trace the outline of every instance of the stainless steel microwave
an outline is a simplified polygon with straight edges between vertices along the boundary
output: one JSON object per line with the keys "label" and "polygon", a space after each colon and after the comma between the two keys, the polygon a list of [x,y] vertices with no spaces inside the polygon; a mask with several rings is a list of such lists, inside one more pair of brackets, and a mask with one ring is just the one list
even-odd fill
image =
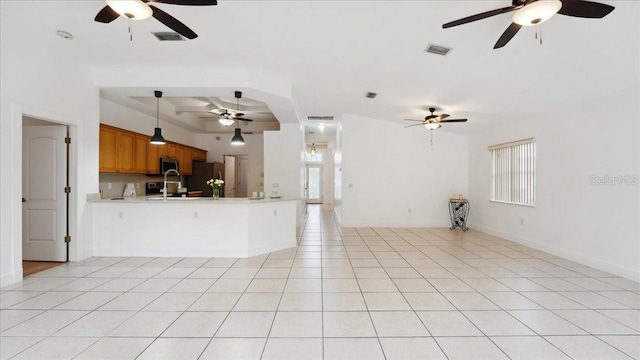
{"label": "stainless steel microwave", "polygon": [[160,175],[164,175],[166,171],[173,169],[174,170],[179,171],[179,166],[178,161],[174,159],[164,158],[160,158]]}

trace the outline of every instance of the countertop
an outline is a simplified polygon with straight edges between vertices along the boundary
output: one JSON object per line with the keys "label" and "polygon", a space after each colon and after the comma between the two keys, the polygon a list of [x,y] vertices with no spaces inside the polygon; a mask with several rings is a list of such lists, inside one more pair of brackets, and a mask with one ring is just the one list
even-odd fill
{"label": "countertop", "polygon": [[295,199],[289,199],[281,198],[275,199],[267,198],[261,199],[239,198],[219,198],[217,201],[210,197],[168,197],[166,201],[163,201],[162,197],[152,196],[148,197],[142,196],[136,197],[104,198],[103,199],[97,198],[89,199],[86,201],[93,203],[110,203],[114,204],[123,203],[140,203],[149,204],[156,203],[160,204],[175,203],[187,203],[210,204],[249,204],[271,202],[275,202],[297,200]]}

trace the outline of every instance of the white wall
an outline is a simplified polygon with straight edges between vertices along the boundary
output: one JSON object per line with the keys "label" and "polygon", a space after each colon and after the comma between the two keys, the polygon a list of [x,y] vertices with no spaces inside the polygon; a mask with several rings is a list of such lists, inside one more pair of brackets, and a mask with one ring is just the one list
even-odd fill
{"label": "white wall", "polygon": [[[639,185],[592,185],[591,176],[640,176],[640,112],[638,101],[640,94],[637,87],[604,98],[588,99],[556,109],[545,109],[545,113],[529,119],[513,119],[513,124],[471,136],[469,142],[469,170],[471,211],[470,226],[529,246],[632,279],[640,279]],[[490,176],[490,157],[486,146],[535,136],[537,151],[537,183],[535,208],[494,203],[489,202]]]}
{"label": "white wall", "polygon": [[233,133],[227,134],[196,134],[196,147],[207,150],[207,162],[224,162],[223,155],[247,155],[248,161],[248,174],[247,191],[249,195],[254,191],[258,192],[263,191],[264,173],[264,147],[263,134],[242,134],[245,141],[245,146],[234,146],[230,144]]}
{"label": "white wall", "polygon": [[[121,105],[107,99],[100,98],[100,122],[109,125],[131,131],[152,136],[156,125],[156,117],[148,115]],[[169,123],[163,121],[161,113],[159,122],[162,130],[162,134],[165,140],[195,147],[196,139],[195,133]]]}
{"label": "white wall", "polygon": [[98,135],[99,91],[92,83],[91,71],[72,58],[61,58],[50,55],[49,47],[66,45],[58,42],[59,38],[52,36],[51,43],[40,43],[30,38],[20,19],[12,15],[14,7],[24,7],[24,2],[3,2],[0,23],[0,68],[1,86],[0,113],[0,156],[2,167],[0,174],[0,287],[22,280],[22,225],[21,200],[22,186],[20,180],[22,176],[22,114],[36,118],[71,125],[72,144],[71,149],[72,180],[71,211],[72,216],[70,254],[72,260],[80,259],[90,254],[90,243],[86,241],[85,234],[87,223],[84,219],[90,217],[85,208],[86,193],[98,193]]}
{"label": "white wall", "polygon": [[438,130],[433,133],[433,145],[430,145],[430,132],[421,127],[407,128],[402,124],[344,114],[342,120],[342,207],[341,214],[342,226],[348,227],[359,226],[396,226],[413,227],[436,226],[450,226],[448,210],[448,199],[455,193],[467,193],[467,137]]}
{"label": "white wall", "polygon": [[304,209],[304,173],[305,169],[304,154],[305,143],[304,142],[304,132],[300,125],[296,124],[281,124],[280,131],[264,131],[264,175],[265,193],[270,195],[273,190],[278,191],[281,196],[288,199],[299,199],[297,224],[301,224],[303,219]]}

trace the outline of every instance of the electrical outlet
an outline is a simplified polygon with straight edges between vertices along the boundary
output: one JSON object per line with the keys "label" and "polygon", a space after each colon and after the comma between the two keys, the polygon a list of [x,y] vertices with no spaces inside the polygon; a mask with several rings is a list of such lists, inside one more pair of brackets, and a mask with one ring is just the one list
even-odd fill
{"label": "electrical outlet", "polygon": [[522,217],[520,222],[522,226],[523,224],[524,226],[524,220]]}
{"label": "electrical outlet", "polygon": [[123,212],[121,211],[120,210],[118,214],[120,219],[123,219]]}
{"label": "electrical outlet", "polygon": [[197,220],[198,216],[198,212],[196,212],[198,211],[194,212],[194,218],[196,218]]}
{"label": "electrical outlet", "polygon": [[408,208],[408,213],[411,213],[412,211],[412,209],[410,208]]}
{"label": "electrical outlet", "polygon": [[107,187],[108,189],[112,189],[112,183],[107,183]]}
{"label": "electrical outlet", "polygon": [[353,184],[351,183],[349,183],[348,186],[348,188],[353,188]]}
{"label": "electrical outlet", "polygon": [[274,213],[274,216],[277,216],[277,209],[275,209],[273,213]]}

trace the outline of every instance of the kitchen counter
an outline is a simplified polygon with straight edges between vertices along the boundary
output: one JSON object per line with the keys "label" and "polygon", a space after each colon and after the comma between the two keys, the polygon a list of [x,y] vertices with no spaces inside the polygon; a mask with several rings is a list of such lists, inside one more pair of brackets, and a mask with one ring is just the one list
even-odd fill
{"label": "kitchen counter", "polygon": [[168,198],[165,202],[161,198],[138,197],[121,200],[101,199],[87,200],[95,230],[91,235],[93,242],[93,256],[190,257],[248,257],[296,246],[296,210],[299,199],[269,199],[251,200],[247,198],[221,198],[215,201],[211,198],[185,197]]}
{"label": "kitchen counter", "polygon": [[200,202],[212,204],[248,204],[270,202],[274,202],[291,201],[291,199],[280,198],[276,199],[266,198],[262,199],[240,198],[226,198],[222,197],[216,200],[210,197],[168,197],[165,202],[160,194],[160,196],[155,195],[153,196],[123,197],[96,199],[88,199],[87,202],[100,203],[112,203],[116,202],[135,203],[170,203],[193,202]]}

